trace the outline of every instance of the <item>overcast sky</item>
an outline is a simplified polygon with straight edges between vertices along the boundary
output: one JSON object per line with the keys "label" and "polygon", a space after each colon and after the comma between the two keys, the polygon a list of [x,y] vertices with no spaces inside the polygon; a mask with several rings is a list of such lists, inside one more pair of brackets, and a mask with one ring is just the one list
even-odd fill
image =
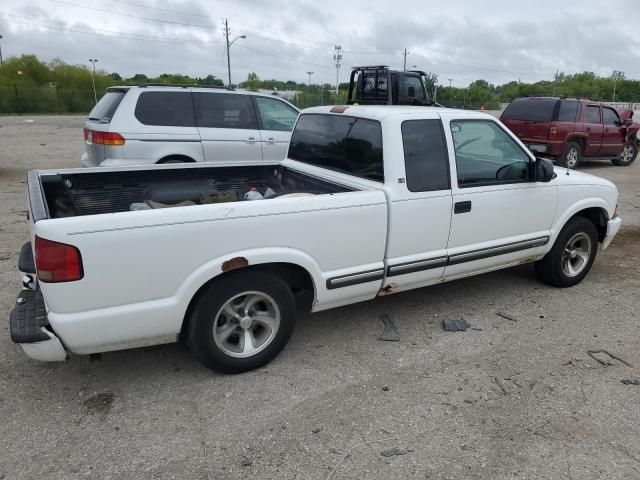
{"label": "overcast sky", "polygon": [[480,77],[496,84],[520,79],[527,82],[552,78],[556,70],[572,73],[588,70],[608,76],[614,70],[622,70],[630,77],[640,78],[640,37],[636,29],[640,13],[637,0],[528,1],[498,0],[489,1],[459,0],[434,2],[429,0],[308,1],[284,0],[207,1],[199,0],[0,0],[0,31],[3,57],[32,53],[47,61],[57,57],[72,64],[86,64],[89,57],[99,58],[98,68],[128,76],[140,72],[152,76],[162,73],[182,73],[194,76],[214,75],[226,79],[222,18],[228,18],[232,37],[244,34],[230,49],[233,82],[244,80],[250,71],[256,72],[260,78],[307,81],[307,71],[313,71],[312,83],[335,83],[334,45],[342,44],[343,58],[339,81],[347,81],[350,65],[383,64],[402,69],[404,47],[408,50],[407,65],[438,74],[441,83],[463,86]]}

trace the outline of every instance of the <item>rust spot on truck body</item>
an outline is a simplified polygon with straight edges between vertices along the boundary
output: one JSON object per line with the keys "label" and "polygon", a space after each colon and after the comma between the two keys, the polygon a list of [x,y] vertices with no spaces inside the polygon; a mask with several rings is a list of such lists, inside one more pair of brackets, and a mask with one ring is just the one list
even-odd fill
{"label": "rust spot on truck body", "polygon": [[244,257],[235,257],[228,260],[223,263],[221,268],[223,273],[231,270],[248,267],[249,261]]}
{"label": "rust spot on truck body", "polygon": [[398,287],[398,283],[389,283],[389,284],[379,289],[378,294],[378,296],[382,296],[389,295],[393,293],[395,293],[395,291]]}

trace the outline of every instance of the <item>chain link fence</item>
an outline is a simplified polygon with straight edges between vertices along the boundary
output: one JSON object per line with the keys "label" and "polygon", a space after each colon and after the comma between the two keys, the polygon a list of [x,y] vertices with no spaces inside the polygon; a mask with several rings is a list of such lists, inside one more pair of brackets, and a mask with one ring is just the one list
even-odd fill
{"label": "chain link fence", "polygon": [[57,86],[33,87],[22,86],[15,84],[11,86],[0,87],[0,113],[8,114],[35,113],[57,113],[61,114],[70,113],[87,113],[94,107],[94,94],[92,89],[72,89],[58,88]]}

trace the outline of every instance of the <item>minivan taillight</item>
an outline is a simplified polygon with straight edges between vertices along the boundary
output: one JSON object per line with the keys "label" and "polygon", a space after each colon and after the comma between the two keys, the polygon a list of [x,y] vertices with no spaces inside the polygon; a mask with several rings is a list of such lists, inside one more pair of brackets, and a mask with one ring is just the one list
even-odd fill
{"label": "minivan taillight", "polygon": [[125,145],[125,140],[123,136],[118,133],[112,132],[92,131],[91,135],[93,144],[116,146]]}
{"label": "minivan taillight", "polygon": [[35,256],[37,275],[39,280],[46,283],[50,283],[76,281],[83,278],[83,269],[80,251],[74,246],[44,239],[36,236],[35,241]]}

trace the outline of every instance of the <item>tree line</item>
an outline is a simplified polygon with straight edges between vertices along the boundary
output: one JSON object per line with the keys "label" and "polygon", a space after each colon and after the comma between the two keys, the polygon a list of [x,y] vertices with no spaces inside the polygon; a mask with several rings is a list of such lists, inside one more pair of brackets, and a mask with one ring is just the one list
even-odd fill
{"label": "tree line", "polygon": [[[87,113],[94,106],[94,99],[90,66],[68,64],[59,59],[47,63],[40,60],[33,54],[6,59],[0,71],[0,113]],[[480,78],[464,88],[439,85],[437,74],[429,74],[430,89],[435,89],[438,103],[451,107],[474,109],[499,109],[501,104],[526,95],[545,95],[572,96],[596,100],[635,103],[640,101],[640,80],[627,79],[623,72],[617,71],[610,76],[603,77],[591,72],[573,74],[557,73],[552,80],[544,80],[532,83],[513,81],[498,86]],[[333,85],[259,78],[254,71],[237,87],[254,91],[265,90],[277,95],[284,91],[297,92],[290,100],[301,108],[322,104],[345,103],[349,83],[340,83],[337,97]],[[163,74],[153,78],[140,73],[126,79],[117,73],[110,73],[102,69],[96,69],[94,78],[98,99],[104,93],[107,87],[115,85],[137,85],[145,83],[154,83],[223,86],[223,81],[212,74],[201,78],[178,74]]]}

